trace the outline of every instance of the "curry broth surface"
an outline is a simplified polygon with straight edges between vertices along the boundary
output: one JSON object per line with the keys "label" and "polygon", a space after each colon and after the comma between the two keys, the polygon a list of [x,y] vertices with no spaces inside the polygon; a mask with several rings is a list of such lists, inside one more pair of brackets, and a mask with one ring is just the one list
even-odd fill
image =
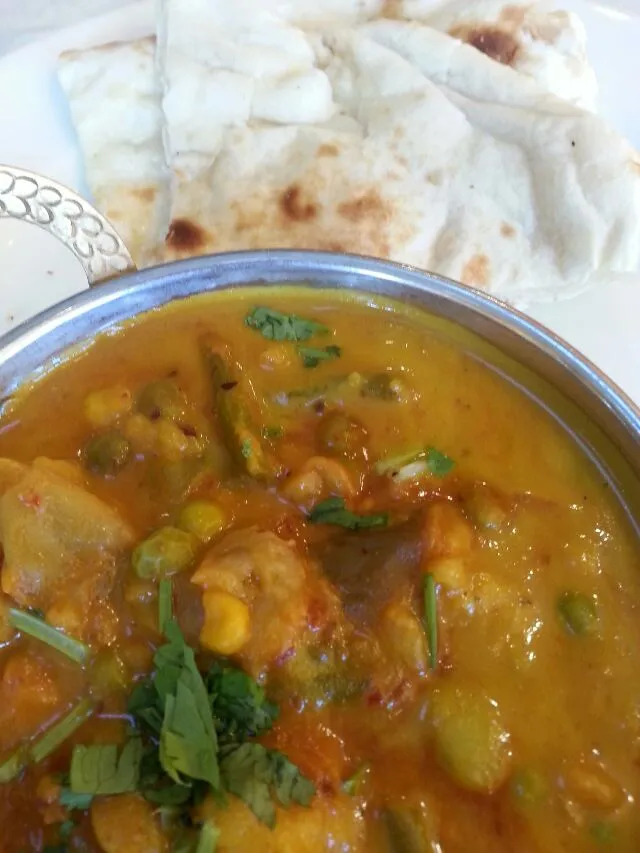
{"label": "curry broth surface", "polygon": [[[362,693],[326,702],[306,695],[292,663],[276,662],[264,677],[282,714],[264,742],[282,749],[316,784],[318,792],[309,810],[294,806],[273,831],[260,825],[239,801],[214,816],[221,830],[218,851],[336,849],[419,853],[628,851],[639,849],[640,811],[640,601],[639,547],[602,476],[564,429],[528,396],[451,342],[444,333],[428,328],[419,313],[328,292],[273,289],[222,293],[177,304],[100,338],[79,357],[49,373],[29,391],[6,419],[0,436],[0,456],[30,464],[37,457],[75,461],[95,431],[83,413],[90,392],[122,384],[135,393],[148,382],[169,376],[204,417],[213,417],[210,378],[204,368],[199,340],[212,331],[229,345],[258,401],[260,428],[282,429],[284,434],[267,440],[278,462],[286,469],[285,483],[318,453],[317,428],[327,413],[340,408],[358,420],[367,432],[366,456],[345,463],[362,487],[350,503],[359,512],[389,512],[390,525],[385,530],[351,531],[308,523],[296,500],[288,500],[280,485],[268,487],[246,480],[203,480],[189,496],[217,500],[228,518],[228,530],[258,527],[292,540],[325,580],[329,579],[349,619],[362,635],[379,642],[380,618],[389,602],[399,597],[422,620],[421,574],[431,566],[453,571],[424,545],[429,506],[446,501],[459,508],[471,527],[472,544],[454,568],[459,573],[440,577],[433,568],[438,587],[439,664],[423,673],[401,667],[398,685],[388,693],[388,666],[368,658],[371,680]],[[27,638],[11,642],[0,652],[0,759],[60,716],[86,691],[92,675],[83,676],[65,659]],[[38,784],[68,764],[70,744],[122,737],[126,690],[108,692],[98,714],[51,758],[27,771],[23,781],[0,785],[0,849],[10,853],[56,844],[56,827]],[[505,769],[486,791],[461,784],[438,747],[434,696],[444,689],[483,695],[499,713]],[[137,542],[162,525],[172,523],[185,498],[166,490],[147,460],[131,462],[113,478],[84,473],[88,489],[117,511],[133,528]],[[112,646],[120,650],[131,674],[142,676],[158,643],[154,591],[134,602],[129,593],[130,570],[121,569],[112,595]],[[294,343],[276,344],[245,325],[245,316],[257,304],[319,321],[331,331],[301,346],[340,346],[340,357],[305,367]],[[449,476],[394,484],[372,472],[375,461],[416,447],[433,446],[456,462]],[[392,371],[402,377],[402,400],[385,400],[348,394],[323,398],[323,390],[355,374],[364,376]],[[586,636],[570,635],[558,616],[558,598],[568,590],[588,595],[597,604],[597,631]],[[506,523],[481,530],[473,524],[465,501],[471,487],[488,483],[506,507]],[[177,610],[183,629],[194,646],[202,622],[202,607],[187,573],[175,579]],[[387,812],[400,804],[428,816],[423,841],[388,841]],[[43,661],[52,699],[39,669],[33,677],[41,681],[29,691],[18,689],[9,665],[16,656]],[[70,849],[101,851],[89,815],[79,812]],[[355,798],[341,792],[341,782],[361,766],[367,766],[366,782]],[[297,808],[311,826],[322,811],[321,828],[307,833],[289,825]],[[529,798],[520,779],[540,780]]]}

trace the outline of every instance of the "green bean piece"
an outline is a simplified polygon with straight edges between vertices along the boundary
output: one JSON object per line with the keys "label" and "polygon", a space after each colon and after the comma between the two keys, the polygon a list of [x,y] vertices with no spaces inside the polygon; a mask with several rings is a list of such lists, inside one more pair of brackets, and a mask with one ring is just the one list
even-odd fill
{"label": "green bean piece", "polygon": [[160,579],[171,576],[184,570],[193,562],[196,554],[196,541],[192,534],[171,526],[166,526],[156,531],[136,547],[132,556],[132,566],[136,574],[143,579]]}
{"label": "green bean piece", "polygon": [[596,634],[598,618],[596,605],[592,597],[575,591],[567,591],[562,594],[558,600],[557,607],[561,622],[566,632],[572,635],[581,636]]}
{"label": "green bean piece", "polygon": [[105,477],[113,477],[127,464],[131,455],[130,445],[126,438],[118,430],[113,430],[90,439],[84,450],[84,459],[86,467],[92,472]]}
{"label": "green bean piece", "polygon": [[334,411],[326,414],[322,419],[319,429],[319,439],[322,450],[331,454],[351,458],[355,458],[363,453],[367,447],[367,431],[360,422],[341,411]]}
{"label": "green bean piece", "polygon": [[186,397],[174,382],[169,379],[160,379],[151,382],[142,388],[136,399],[136,410],[152,420],[163,418],[176,422],[185,418],[188,408]]}
{"label": "green bean piece", "polygon": [[434,730],[435,751],[439,762],[454,780],[464,788],[481,793],[491,793],[498,788],[508,774],[510,762],[509,735],[502,722],[496,705],[480,690],[459,688],[448,683],[432,694],[431,713]]}
{"label": "green bean piece", "polygon": [[616,835],[615,825],[611,821],[602,819],[593,822],[589,828],[589,833],[591,837],[598,845],[607,846],[611,845],[615,841]]}
{"label": "green bean piece", "polygon": [[252,477],[263,480],[274,480],[280,472],[280,467],[271,456],[261,438],[260,430],[254,425],[249,411],[251,391],[243,381],[239,367],[235,365],[228,347],[217,339],[210,336],[202,340],[202,349],[213,391],[215,409],[219,417],[226,442],[237,463]]}
{"label": "green bean piece", "polygon": [[405,806],[387,807],[382,814],[388,840],[388,853],[430,853],[434,849],[431,843],[435,840],[428,818],[418,809]]}

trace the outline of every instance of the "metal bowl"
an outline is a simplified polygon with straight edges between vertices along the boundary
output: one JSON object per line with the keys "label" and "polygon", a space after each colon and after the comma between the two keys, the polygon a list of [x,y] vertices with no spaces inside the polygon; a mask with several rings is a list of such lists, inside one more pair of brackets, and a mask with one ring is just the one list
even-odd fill
{"label": "metal bowl", "polygon": [[[36,316],[0,339],[0,392],[6,404],[18,389],[92,342],[94,336],[138,315],[176,300],[211,291],[261,284],[303,285],[314,288],[345,288],[408,303],[448,322],[449,333],[464,347],[532,395],[569,429],[597,464],[619,496],[640,536],[640,411],[627,396],[586,359],[546,329],[506,305],[464,285],[402,265],[352,255],[292,250],[268,250],[211,255],[136,271],[130,271],[79,294]],[[38,176],[0,167],[0,177],[8,172],[35,184],[34,201],[19,218],[45,228],[60,237],[79,256],[92,285],[101,275],[110,275],[131,261],[119,238],[97,211],[73,193]],[[55,222],[61,207],[43,217],[35,206],[45,190],[46,199],[57,192],[64,202],[73,202],[75,220],[63,211],[64,223]],[[0,188],[0,215],[15,216],[3,206],[3,194]],[[82,222],[91,223],[81,231]]]}

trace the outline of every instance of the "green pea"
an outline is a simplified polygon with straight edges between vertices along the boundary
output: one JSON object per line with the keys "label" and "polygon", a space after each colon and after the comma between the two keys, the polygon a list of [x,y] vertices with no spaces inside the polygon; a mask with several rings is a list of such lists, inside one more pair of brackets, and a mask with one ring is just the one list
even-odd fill
{"label": "green pea", "polygon": [[188,407],[186,399],[183,393],[173,381],[168,379],[154,380],[142,388],[136,399],[136,410],[152,420],[162,417],[174,421],[179,421],[185,417]]}
{"label": "green pea", "polygon": [[562,624],[566,632],[578,636],[589,635],[596,633],[598,619],[596,606],[592,597],[577,592],[567,591],[562,594],[558,600],[557,607]]}
{"label": "green pea", "polygon": [[615,827],[610,821],[604,820],[597,820],[590,825],[589,829],[589,833],[595,842],[600,845],[609,845],[615,840],[616,834]]}
{"label": "green pea", "polygon": [[511,795],[517,807],[527,809],[540,804],[545,799],[547,792],[547,787],[545,779],[538,771],[528,768],[521,768],[514,773],[511,778],[509,787]]}
{"label": "green pea", "polygon": [[216,502],[203,500],[195,500],[183,507],[178,516],[177,523],[178,527],[196,536],[200,541],[207,543],[223,530],[226,522],[224,512]]}
{"label": "green pea", "polygon": [[477,528],[481,530],[500,530],[505,524],[507,517],[505,503],[495,491],[486,485],[482,484],[474,487],[466,498],[465,507]]}
{"label": "green pea", "polygon": [[431,718],[433,724],[436,756],[443,767],[458,784],[467,789],[483,793],[491,793],[500,786],[508,774],[510,762],[509,735],[502,722],[497,706],[481,690],[457,688],[451,685],[444,685],[432,695],[431,708]]}
{"label": "green pea", "polygon": [[183,571],[192,563],[196,553],[196,540],[190,533],[171,526],[167,526],[157,530],[135,548],[132,557],[132,566],[138,577],[145,579],[161,579]]}
{"label": "green pea", "polygon": [[87,444],[84,451],[84,461],[87,468],[91,471],[102,476],[114,476],[128,463],[131,453],[129,442],[119,431],[114,430],[92,438]]}
{"label": "green pea", "polygon": [[323,417],[319,430],[319,438],[323,451],[342,456],[352,458],[362,453],[367,444],[367,431],[361,423],[351,418],[341,411],[333,411]]}

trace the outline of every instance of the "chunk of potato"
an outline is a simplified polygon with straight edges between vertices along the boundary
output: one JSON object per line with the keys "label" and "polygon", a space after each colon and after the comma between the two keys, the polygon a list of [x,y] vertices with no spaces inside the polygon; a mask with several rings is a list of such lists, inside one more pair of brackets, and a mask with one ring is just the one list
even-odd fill
{"label": "chunk of potato", "polygon": [[2,590],[21,605],[47,610],[63,592],[80,579],[84,582],[91,578],[99,579],[103,592],[109,593],[115,574],[115,557],[133,543],[133,532],[116,510],[94,495],[64,477],[33,467],[26,470],[23,477],[0,497],[0,540],[4,549],[5,561],[2,570]]}
{"label": "chunk of potato", "polygon": [[389,656],[404,669],[412,673],[422,675],[427,671],[427,646],[424,628],[409,605],[402,601],[394,601],[385,606],[380,617],[379,629],[383,646]]}
{"label": "chunk of potato", "polygon": [[91,824],[97,840],[104,853],[164,853],[167,849],[167,842],[154,815],[153,807],[138,794],[125,794],[117,796],[95,798],[91,807]]}
{"label": "chunk of potato", "polygon": [[423,558],[429,560],[442,557],[465,557],[470,553],[473,541],[473,535],[471,527],[459,507],[452,503],[438,502],[429,506],[426,512],[422,534]]}
{"label": "chunk of potato", "polygon": [[309,808],[294,805],[286,809],[277,808],[277,822],[273,831],[261,823],[243,803],[234,797],[230,799],[227,807],[219,808],[210,797],[202,804],[200,818],[212,818],[220,832],[217,853],[246,853],[252,851],[263,853],[320,853],[327,850],[344,851],[351,853],[363,853],[368,849],[366,843],[366,826],[355,798],[345,796],[325,799],[315,798]]}
{"label": "chunk of potato", "polygon": [[502,721],[497,705],[482,690],[458,687],[448,683],[433,693],[430,712],[434,733],[436,755],[442,765],[456,782],[464,788],[482,793],[492,793],[504,782],[509,772],[511,761],[509,734]]}

